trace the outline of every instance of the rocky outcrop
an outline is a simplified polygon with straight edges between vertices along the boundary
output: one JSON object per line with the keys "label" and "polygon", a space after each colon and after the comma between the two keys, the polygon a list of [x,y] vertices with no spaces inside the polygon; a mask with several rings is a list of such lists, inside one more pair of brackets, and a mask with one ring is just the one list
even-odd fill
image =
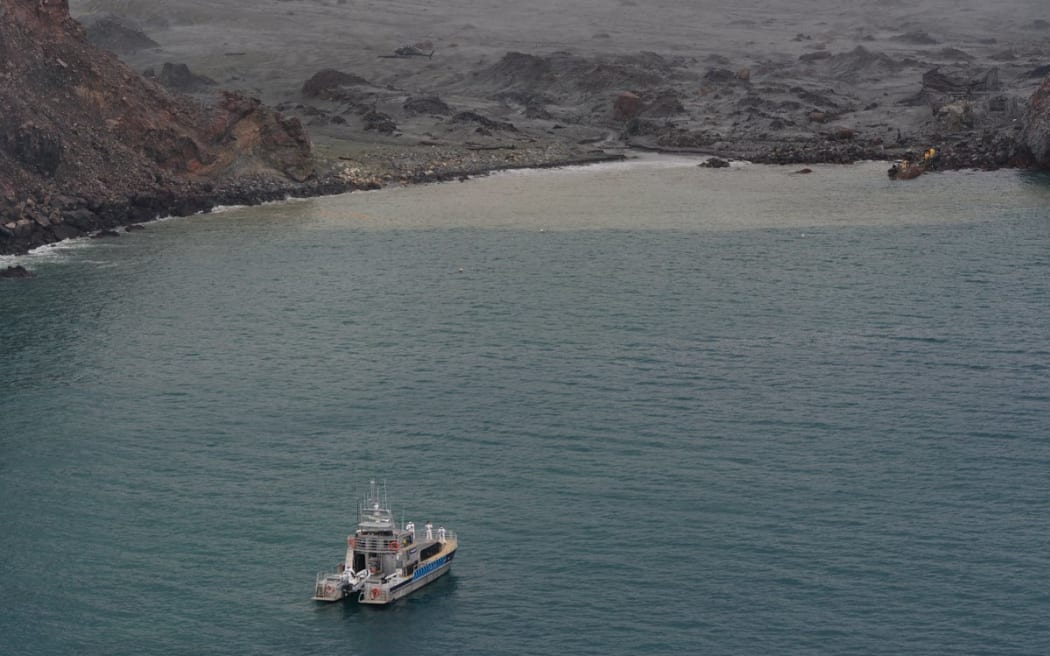
{"label": "rocky outcrop", "polygon": [[976,72],[948,73],[938,67],[925,72],[922,77],[922,88],[915,100],[929,104],[935,115],[944,106],[960,100],[972,100],[1000,90],[999,69],[995,67]]}
{"label": "rocky outcrop", "polygon": [[[157,81],[167,88],[186,93],[198,92],[217,85],[216,81],[206,76],[193,73],[185,63],[164,62],[159,75],[155,76]],[[149,78],[155,77],[151,68],[143,74]]]}
{"label": "rocky outcrop", "polygon": [[90,45],[81,26],[70,18],[65,0],[0,0],[0,254],[22,252],[27,248],[162,214],[205,210],[223,189],[242,189],[249,198],[254,189],[262,199],[315,176],[309,140],[298,120],[285,118],[254,99],[239,94],[223,94],[212,108],[171,93],[130,70],[110,53]]}
{"label": "rocky outcrop", "polygon": [[298,120],[286,118],[262,104],[258,99],[250,98],[238,93],[224,92],[207,134],[209,145],[219,146],[216,157],[218,165],[239,175],[250,174],[255,175],[264,174],[269,170],[278,172],[295,181],[304,181],[314,174],[314,166],[310,156],[311,146],[307,134]]}
{"label": "rocky outcrop", "polygon": [[475,123],[481,126],[477,129],[495,131],[502,131],[517,132],[517,128],[512,123],[503,121],[494,120],[472,111],[464,111],[458,113],[452,117],[452,121],[460,123]]}
{"label": "rocky outcrop", "polygon": [[872,79],[878,79],[902,68],[901,62],[883,53],[869,50],[860,45],[851,51],[834,55],[825,61],[827,67],[826,74],[830,77],[839,81],[856,82]]}
{"label": "rocky outcrop", "polygon": [[128,25],[118,17],[107,15],[103,15],[86,22],[86,26],[88,40],[95,46],[120,54],[133,53],[142,50],[159,47],[159,44],[154,41],[141,31],[134,27]]}
{"label": "rocky outcrop", "polygon": [[4,269],[0,269],[0,279],[4,278],[11,279],[26,279],[34,277],[34,274],[20,265],[15,265],[13,266],[9,266]]}
{"label": "rocky outcrop", "polygon": [[716,157],[711,157],[698,165],[699,166],[705,168],[727,168],[731,166],[729,161]]}
{"label": "rocky outcrop", "polygon": [[403,105],[403,109],[410,114],[447,115],[451,113],[451,107],[437,96],[420,96],[418,97],[411,97],[406,100]]}
{"label": "rocky outcrop", "polygon": [[636,94],[629,91],[625,91],[618,95],[613,106],[614,118],[618,120],[629,120],[637,117],[642,109],[642,99]]}
{"label": "rocky outcrop", "polygon": [[[638,93],[666,87],[671,80],[692,78],[683,71],[684,59],[675,57],[665,57],[655,53],[643,51],[635,54],[586,57],[567,52],[556,52],[542,57],[518,52],[509,52],[497,63],[479,71],[476,77],[477,81],[498,93],[514,92],[545,96],[559,102],[577,102],[581,99],[596,100],[606,98],[611,91],[621,92],[629,90]],[[735,73],[729,73],[730,77],[735,79]]]}
{"label": "rocky outcrop", "polygon": [[304,97],[327,97],[335,90],[341,87],[346,86],[369,85],[368,81],[359,76],[332,69],[323,69],[315,74],[303,84],[301,91]]}
{"label": "rocky outcrop", "polygon": [[1024,120],[1024,127],[1020,137],[1020,144],[1029,163],[1042,168],[1050,168],[1050,76],[1033,95]]}

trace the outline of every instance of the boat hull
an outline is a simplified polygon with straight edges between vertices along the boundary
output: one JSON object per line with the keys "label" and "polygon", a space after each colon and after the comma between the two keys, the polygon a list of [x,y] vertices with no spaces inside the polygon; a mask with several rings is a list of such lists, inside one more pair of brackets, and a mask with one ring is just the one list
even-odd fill
{"label": "boat hull", "polygon": [[410,580],[394,584],[366,584],[359,594],[358,601],[363,604],[376,605],[383,605],[391,603],[406,596],[436,580],[450,571],[452,562],[457,549],[453,548],[438,558],[420,567]]}
{"label": "boat hull", "polygon": [[319,573],[315,580],[313,600],[321,602],[337,602],[354,596],[360,604],[385,605],[410,594],[449,572],[458,548],[458,539],[456,533],[441,526],[436,529],[428,521],[418,535],[413,521],[398,526],[389,507],[381,497],[378,486],[372,480],[369,495],[359,508],[357,529],[347,537],[345,557],[338,565],[336,573]]}

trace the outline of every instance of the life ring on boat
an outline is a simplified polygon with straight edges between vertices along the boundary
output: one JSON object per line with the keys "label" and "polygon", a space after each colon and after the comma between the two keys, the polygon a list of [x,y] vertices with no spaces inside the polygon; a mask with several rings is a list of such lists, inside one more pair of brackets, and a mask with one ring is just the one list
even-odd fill
{"label": "life ring on boat", "polygon": [[372,588],[370,593],[371,599],[376,599],[380,594],[380,590],[377,588]]}
{"label": "life ring on boat", "polygon": [[328,594],[332,594],[334,590],[333,586],[331,585],[326,585],[325,589],[325,593]]}
{"label": "life ring on boat", "polygon": [[395,551],[399,549],[401,547],[400,546],[399,542],[395,540],[390,542],[390,548]]}

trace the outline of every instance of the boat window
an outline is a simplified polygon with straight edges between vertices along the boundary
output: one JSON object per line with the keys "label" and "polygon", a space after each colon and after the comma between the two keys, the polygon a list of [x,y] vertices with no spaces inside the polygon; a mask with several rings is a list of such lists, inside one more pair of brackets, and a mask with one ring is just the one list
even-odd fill
{"label": "boat window", "polygon": [[437,553],[441,550],[442,545],[439,543],[435,543],[423,549],[420,553],[420,560],[425,560],[430,557]]}

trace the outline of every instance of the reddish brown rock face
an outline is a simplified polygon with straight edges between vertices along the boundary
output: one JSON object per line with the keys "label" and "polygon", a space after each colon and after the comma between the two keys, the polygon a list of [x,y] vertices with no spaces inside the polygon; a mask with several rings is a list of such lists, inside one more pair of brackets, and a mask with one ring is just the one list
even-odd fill
{"label": "reddish brown rock face", "polygon": [[[83,205],[120,204],[143,195],[171,197],[191,184],[225,182],[243,175],[301,181],[314,175],[310,143],[298,121],[285,119],[256,100],[233,94],[222,96],[214,110],[208,110],[140,77],[111,54],[89,45],[79,24],[70,18],[67,0],[0,0],[0,227],[30,219],[35,238],[52,242],[70,199],[81,199]],[[3,240],[14,231],[0,232],[0,254],[13,248]]]}
{"label": "reddish brown rock face", "polygon": [[642,106],[641,98],[637,95],[631,92],[623,92],[617,98],[614,103],[614,117],[620,120],[626,120],[634,118],[640,113]]}
{"label": "reddish brown rock face", "polygon": [[55,17],[60,19],[69,18],[69,8],[67,0],[37,0],[37,4],[41,12]]}

